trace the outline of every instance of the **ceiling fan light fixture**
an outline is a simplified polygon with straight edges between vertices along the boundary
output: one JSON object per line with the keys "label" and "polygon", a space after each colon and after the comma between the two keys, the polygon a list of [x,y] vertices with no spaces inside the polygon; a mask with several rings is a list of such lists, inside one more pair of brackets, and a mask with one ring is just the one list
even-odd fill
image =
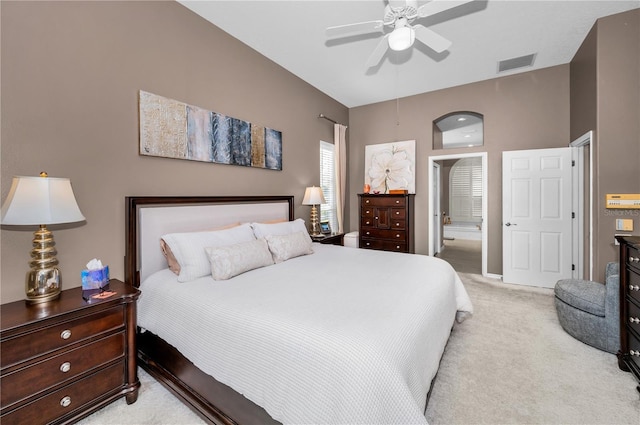
{"label": "ceiling fan light fixture", "polygon": [[414,29],[408,26],[405,26],[394,29],[389,35],[388,40],[389,48],[395,51],[402,51],[407,49],[412,46],[415,40],[415,33]]}

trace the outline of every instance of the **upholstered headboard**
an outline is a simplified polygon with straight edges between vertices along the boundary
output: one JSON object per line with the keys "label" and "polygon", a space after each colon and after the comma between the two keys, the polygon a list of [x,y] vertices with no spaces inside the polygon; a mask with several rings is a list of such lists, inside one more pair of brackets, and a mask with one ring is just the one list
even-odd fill
{"label": "upholstered headboard", "polygon": [[161,236],[168,233],[197,231],[217,228],[234,223],[279,220],[293,220],[293,196],[257,196],[237,197],[126,197],[126,215],[127,237],[125,255],[125,279],[127,283],[137,287],[150,274],[167,267],[166,262],[160,248]]}

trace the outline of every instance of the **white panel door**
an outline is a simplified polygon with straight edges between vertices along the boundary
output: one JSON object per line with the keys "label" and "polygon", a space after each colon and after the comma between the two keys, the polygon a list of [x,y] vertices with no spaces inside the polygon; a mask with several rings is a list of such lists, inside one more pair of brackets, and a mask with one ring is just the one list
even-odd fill
{"label": "white panel door", "polygon": [[572,173],[571,148],[546,149],[503,152],[503,282],[552,288],[559,279],[570,278],[572,274]]}

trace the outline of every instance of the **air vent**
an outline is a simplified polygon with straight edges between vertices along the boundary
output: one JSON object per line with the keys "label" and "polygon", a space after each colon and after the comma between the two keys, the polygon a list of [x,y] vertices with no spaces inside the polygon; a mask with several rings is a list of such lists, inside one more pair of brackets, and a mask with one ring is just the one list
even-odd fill
{"label": "air vent", "polygon": [[523,56],[504,60],[498,62],[498,72],[504,72],[506,71],[524,67],[532,66],[535,59],[536,54],[532,54]]}

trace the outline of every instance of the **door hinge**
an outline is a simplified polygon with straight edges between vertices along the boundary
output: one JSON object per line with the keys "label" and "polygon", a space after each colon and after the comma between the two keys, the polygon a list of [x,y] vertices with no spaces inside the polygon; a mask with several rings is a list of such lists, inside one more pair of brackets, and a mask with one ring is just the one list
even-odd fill
{"label": "door hinge", "polygon": [[575,160],[573,160],[572,159],[571,164],[572,167],[575,166]]}
{"label": "door hinge", "polygon": [[571,218],[574,219],[575,219],[575,212],[572,212],[571,214]]}
{"label": "door hinge", "polygon": [[572,266],[571,270],[574,271],[575,271],[575,266],[573,263]]}

